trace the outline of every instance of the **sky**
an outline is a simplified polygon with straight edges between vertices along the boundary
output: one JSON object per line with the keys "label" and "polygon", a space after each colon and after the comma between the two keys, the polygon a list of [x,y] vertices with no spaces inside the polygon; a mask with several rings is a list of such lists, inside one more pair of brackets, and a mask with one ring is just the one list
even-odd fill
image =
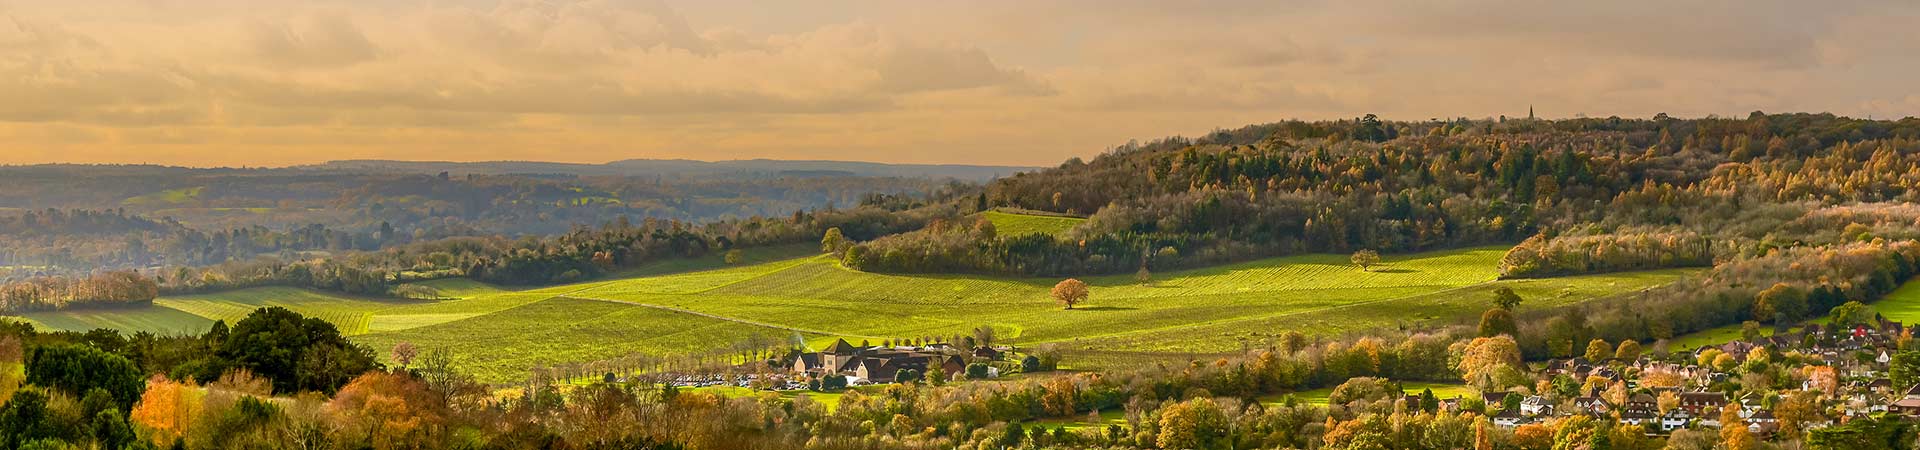
{"label": "sky", "polygon": [[342,159],[607,161],[636,158],[853,160],[910,163],[1049,165],[1124,143],[1288,119],[1340,119],[1371,113],[1397,120],[1525,115],[1530,106],[1544,117],[1745,116],[1749,111],[1826,113],[1892,119],[1920,112],[1920,1],[1635,1],[1571,2],[1443,0],[1417,2],[1072,0],[975,1],[511,0],[0,0],[0,163],[144,163],[192,166],[280,166]]}

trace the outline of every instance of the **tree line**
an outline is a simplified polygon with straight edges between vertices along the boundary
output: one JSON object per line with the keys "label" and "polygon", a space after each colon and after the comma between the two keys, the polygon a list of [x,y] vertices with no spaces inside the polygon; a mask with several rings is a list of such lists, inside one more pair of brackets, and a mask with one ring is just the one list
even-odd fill
{"label": "tree line", "polygon": [[[945,270],[1049,276],[1132,272],[1143,266],[1187,266],[1304,252],[1346,253],[1359,249],[1400,252],[1519,241],[1540,234],[1544,240],[1516,257],[1513,277],[1704,265],[1742,253],[1837,239],[1780,232],[1797,224],[1810,235],[1837,231],[1804,223],[1820,211],[1855,204],[1896,204],[1920,199],[1920,120],[1874,121],[1821,115],[1756,113],[1744,119],[1621,119],[1284,122],[1116,148],[1089,161],[1070,160],[1058,167],[995,180],[963,210],[1008,207],[1090,217],[1067,237],[1002,236],[934,229],[863,244],[863,270],[909,272]],[[1178,257],[1154,260],[1166,246]],[[1385,127],[1392,132],[1368,132],[1365,127]],[[972,224],[960,216],[949,223]]]}
{"label": "tree line", "polygon": [[395,290],[406,282],[459,277],[506,285],[541,285],[588,280],[618,270],[667,259],[704,257],[737,249],[815,242],[831,227],[855,239],[871,239],[924,227],[932,218],[952,215],[948,207],[874,197],[877,204],[841,209],[796,212],[786,217],[761,217],[701,224],[649,218],[635,223],[623,217],[597,227],[578,227],[568,233],[546,237],[459,237],[384,246],[377,250],[261,255],[202,266],[186,265],[84,274],[41,276],[0,284],[0,313],[145,302],[159,295],[198,293],[261,286],[287,286],[371,296],[403,295]]}

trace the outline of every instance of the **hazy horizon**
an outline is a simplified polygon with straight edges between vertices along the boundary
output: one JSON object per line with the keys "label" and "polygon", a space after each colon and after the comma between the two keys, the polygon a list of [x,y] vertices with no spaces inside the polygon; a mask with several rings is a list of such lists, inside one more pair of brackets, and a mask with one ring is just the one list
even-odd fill
{"label": "hazy horizon", "polygon": [[414,164],[506,164],[517,163],[598,166],[630,161],[662,161],[710,163],[747,162],[762,161],[788,163],[833,163],[878,164],[906,166],[966,166],[1020,168],[1041,168],[1059,165],[1058,163],[1029,165],[952,162],[905,163],[859,160],[759,158],[702,159],[694,158],[628,158],[599,161],[570,161],[523,159],[466,160],[379,158],[353,158],[269,165],[249,165],[241,164],[219,165],[128,162],[77,162],[65,161],[0,163],[0,167],[52,166],[57,165],[96,165],[107,166],[124,165],[133,166],[144,165],[198,169],[285,169],[341,163],[362,162],[390,162]]}
{"label": "hazy horizon", "polygon": [[1538,114],[1542,117],[1744,116],[1748,112],[1825,112],[1854,117],[1899,118],[1920,112],[1920,89],[1905,76],[1920,69],[1920,41],[1920,4],[1870,1],[1544,4],[1488,0],[1381,6],[1312,1],[1185,4],[1074,1],[933,3],[850,1],[763,4],[741,1],[498,0],[269,2],[142,0],[0,3],[0,163],[140,163],[198,167],[299,165],[346,159],[595,163],[626,159],[766,159],[1045,166],[1127,142],[1286,119],[1339,119],[1374,113],[1391,120]]}

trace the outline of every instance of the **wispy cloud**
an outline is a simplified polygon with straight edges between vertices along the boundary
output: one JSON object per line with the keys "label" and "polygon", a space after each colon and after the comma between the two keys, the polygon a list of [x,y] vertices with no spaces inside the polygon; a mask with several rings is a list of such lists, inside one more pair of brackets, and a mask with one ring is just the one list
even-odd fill
{"label": "wispy cloud", "polygon": [[1920,6],[1904,2],[1608,2],[1575,4],[1485,0],[1403,3],[1225,1],[1199,4],[1148,1],[808,2],[555,0],[241,1],[103,0],[0,5],[0,148],[0,163],[77,161],[195,164],[286,164],[340,158],[608,160],[635,157],[775,157],[1044,164],[1125,141],[1277,119],[1343,117],[1372,112],[1408,119],[1521,113],[1529,103],[1552,115],[1740,114],[1754,109],[1823,111],[1884,117],[1914,115],[1920,50]]}

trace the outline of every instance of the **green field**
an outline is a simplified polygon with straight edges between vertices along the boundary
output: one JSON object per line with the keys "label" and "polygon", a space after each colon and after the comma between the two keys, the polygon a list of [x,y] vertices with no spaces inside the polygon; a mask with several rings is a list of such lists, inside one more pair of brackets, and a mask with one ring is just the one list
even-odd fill
{"label": "green field", "polygon": [[204,189],[203,187],[174,189],[128,198],[122,201],[122,204],[130,206],[156,204],[176,204],[188,202],[198,198]]}
{"label": "green field", "polygon": [[[1910,325],[1920,322],[1920,281],[1909,281],[1880,299],[1870,303],[1874,310],[1889,320],[1901,322]],[[1707,345],[1718,345],[1741,338],[1742,325],[1736,324],[1701,331],[1675,338],[1671,342],[1673,350],[1691,349]],[[1802,323],[1814,323],[1825,324],[1833,322],[1830,312],[1823,312],[1821,316]],[[1771,326],[1763,326],[1762,335],[1771,336],[1773,331]]]}
{"label": "green field", "polygon": [[1029,234],[1048,234],[1060,236],[1086,220],[1080,218],[1023,214],[996,211],[988,211],[982,214],[994,225],[995,233],[1000,236],[1015,236]]}
{"label": "green field", "polygon": [[[1920,322],[1920,281],[1909,281],[1881,299],[1870,304],[1878,312],[1889,320],[1898,321],[1908,324]],[[1824,317],[1820,320],[1830,321],[1832,317]]]}
{"label": "green field", "polygon": [[236,320],[258,306],[281,306],[332,321],[381,354],[399,342],[452,352],[456,362],[489,383],[517,381],[533,366],[606,359],[635,353],[677,354],[722,348],[750,336],[821,344],[839,338],[871,340],[954,336],[990,324],[1002,342],[1023,346],[1056,343],[1067,353],[1066,367],[1096,370],[1156,360],[1215,357],[1269,341],[1289,330],[1328,335],[1391,327],[1412,327],[1448,323],[1484,310],[1496,286],[1512,287],[1528,300],[1521,308],[1541,308],[1633,291],[1673,280],[1691,271],[1671,270],[1495,282],[1495,264],[1505,249],[1489,247],[1388,256],[1382,267],[1364,273],[1350,266],[1345,255],[1298,255],[1199,269],[1161,272],[1145,285],[1128,274],[1085,278],[1093,287],[1088,302],[1066,311],[1047,297],[1055,279],[944,275],[893,275],[851,271],[803,246],[750,251],[744,264],[726,265],[716,257],[666,262],[621,273],[623,278],[518,291],[465,280],[423,281],[453,300],[425,301],[364,299],[285,288],[248,289],[214,294],[162,298],[149,308],[28,314],[25,318],[44,326],[63,329],[113,328],[162,332],[199,331],[216,319]]}
{"label": "green field", "polygon": [[163,297],[144,307],[110,308],[25,313],[19,316],[43,328],[78,331],[100,328],[111,328],[129,332],[143,331],[161,334],[202,333],[217,320],[225,320],[231,325],[256,309],[271,306],[280,306],[308,316],[321,318],[335,324],[346,335],[362,334],[369,330],[375,314],[388,310],[405,308],[425,304],[421,301],[365,298],[286,287],[261,287],[214,293]]}
{"label": "green field", "polygon": [[[255,309],[268,306],[278,306],[332,322],[346,334],[356,335],[377,331],[393,331],[454,321],[497,312],[540,301],[593,283],[519,291],[466,279],[443,279],[414,283],[431,287],[450,300],[433,301],[359,297],[287,287],[250,288],[214,293],[163,297],[144,307],[88,309],[26,313],[11,317],[25,320],[41,328],[74,331],[109,328],[130,332],[144,331],[159,334],[202,333],[217,320],[237,321]],[[718,254],[705,257],[668,260],[641,266],[618,274],[625,277],[693,272],[727,266]],[[811,253],[811,246],[784,246],[748,251],[741,267],[759,269],[764,262],[788,260]]]}
{"label": "green field", "polygon": [[[805,257],[744,266],[660,276],[642,277],[516,294],[522,300],[551,295],[501,313],[392,332],[376,332],[360,338],[379,347],[405,341],[428,346],[450,346],[464,362],[492,380],[513,379],[519,366],[615,356],[632,352],[674,352],[723,345],[742,336],[799,337],[815,344],[837,337],[873,339],[962,335],[981,325],[992,325],[1003,341],[1025,346],[1056,342],[1069,352],[1069,367],[1100,368],[1152,359],[1228,353],[1291,330],[1331,333],[1449,321],[1483,310],[1495,286],[1511,286],[1529,299],[1523,308],[1540,308],[1636,290],[1670,281],[1689,271],[1655,271],[1534,280],[1494,281],[1494,264],[1504,249],[1479,248],[1389,257],[1385,269],[1360,273],[1340,255],[1301,255],[1195,270],[1165,272],[1145,286],[1124,275],[1087,278],[1094,287],[1089,303],[1068,312],[1049,300],[1046,292],[1057,279],[1018,279],[953,275],[887,275],[846,270],[827,257]],[[629,337],[620,326],[643,331]],[[492,301],[485,296],[467,301]]]}
{"label": "green field", "polygon": [[[1475,396],[1479,394],[1476,390],[1463,384],[1449,383],[1413,382],[1401,382],[1402,391],[1408,394],[1418,394],[1427,389],[1431,389],[1437,399],[1446,399]],[[1332,387],[1323,388],[1289,394],[1276,395],[1262,398],[1262,403],[1278,404],[1283,402],[1287,395],[1292,395],[1297,402],[1318,405],[1327,405],[1334,388]]]}

